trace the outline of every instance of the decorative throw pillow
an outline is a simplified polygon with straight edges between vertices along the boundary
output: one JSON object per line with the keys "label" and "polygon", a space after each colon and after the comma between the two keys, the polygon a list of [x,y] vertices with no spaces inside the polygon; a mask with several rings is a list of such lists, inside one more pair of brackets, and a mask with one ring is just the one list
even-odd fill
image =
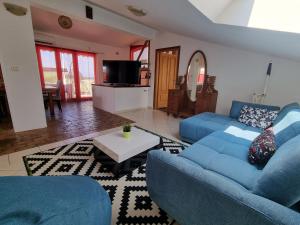
{"label": "decorative throw pillow", "polygon": [[259,122],[262,117],[267,111],[267,109],[254,108],[246,105],[244,105],[241,110],[240,115],[238,119],[238,121],[245,124],[249,126],[255,127],[259,127]]}
{"label": "decorative throw pillow", "polygon": [[261,165],[265,165],[275,152],[276,150],[275,136],[271,127],[270,129],[264,130],[264,132],[257,137],[252,143],[249,149],[248,157],[248,161],[252,164]]}
{"label": "decorative throw pillow", "polygon": [[262,116],[259,120],[257,126],[261,128],[265,129],[271,126],[274,120],[277,118],[278,114],[279,111],[267,111],[266,113],[262,115]]}

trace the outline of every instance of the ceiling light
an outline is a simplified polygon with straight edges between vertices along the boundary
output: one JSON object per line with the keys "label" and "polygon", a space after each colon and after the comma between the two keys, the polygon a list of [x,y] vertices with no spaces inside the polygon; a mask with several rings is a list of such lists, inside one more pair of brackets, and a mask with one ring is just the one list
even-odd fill
{"label": "ceiling light", "polygon": [[6,2],[3,3],[7,11],[8,11],[13,14],[17,16],[23,16],[27,14],[27,8],[20,6],[18,6],[18,5]]}
{"label": "ceiling light", "polygon": [[145,10],[136,8],[136,7],[130,5],[126,7],[128,8],[127,9],[134,15],[140,17],[146,16],[147,14],[147,12]]}

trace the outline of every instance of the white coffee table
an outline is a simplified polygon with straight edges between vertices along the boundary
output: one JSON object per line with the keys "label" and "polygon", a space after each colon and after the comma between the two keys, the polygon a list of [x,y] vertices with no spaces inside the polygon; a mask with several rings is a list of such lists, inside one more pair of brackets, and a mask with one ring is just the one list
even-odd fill
{"label": "white coffee table", "polygon": [[[97,137],[93,139],[93,144],[100,150],[108,156],[115,161],[115,165],[113,166],[112,171],[115,175],[119,174],[121,169],[128,171],[132,170],[130,163],[131,158],[140,154],[150,149],[155,147],[160,148],[162,143],[162,141],[160,137],[135,127],[132,127],[131,134],[131,139],[124,139],[122,132],[122,128],[118,131],[116,131]],[[97,158],[97,154],[95,153],[94,157],[100,161],[100,158]],[[123,170],[123,175],[125,173]]]}

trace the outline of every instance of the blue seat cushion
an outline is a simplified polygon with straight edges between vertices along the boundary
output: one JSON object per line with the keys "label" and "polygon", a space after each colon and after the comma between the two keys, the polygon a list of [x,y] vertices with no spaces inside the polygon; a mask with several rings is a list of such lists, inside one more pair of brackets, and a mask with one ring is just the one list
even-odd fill
{"label": "blue seat cushion", "polygon": [[20,225],[27,224],[36,224],[51,225],[66,224],[79,225],[83,224],[96,225],[110,225],[111,221],[111,203],[107,192],[95,181],[89,177],[72,176],[64,177],[0,177],[0,224],[16,224]]}
{"label": "blue seat cushion", "polygon": [[216,151],[221,154],[226,154],[244,161],[247,161],[247,156],[249,148],[250,144],[251,146],[251,141],[231,135],[222,131],[216,131],[195,143],[195,145],[204,145],[208,147],[212,148]]}
{"label": "blue seat cushion", "polygon": [[300,107],[297,103],[293,103],[286,106],[280,111],[278,116],[276,120],[274,121],[273,130],[275,135],[275,139],[277,147],[279,147],[286,142],[296,136],[300,134]]}
{"label": "blue seat cushion", "polygon": [[285,143],[280,147],[269,161],[262,171],[261,175],[257,181],[254,187],[253,191],[254,193],[265,197],[281,204],[289,207],[300,201],[300,170],[299,172],[300,164],[300,134]]}
{"label": "blue seat cushion", "polygon": [[221,130],[225,130],[233,119],[230,118],[226,116],[213,113],[203,113],[199,114],[181,121],[180,124],[179,132],[181,139],[188,142],[193,143],[210,134],[216,131]]}
{"label": "blue seat cushion", "polygon": [[209,170],[222,175],[233,180],[248,189],[252,188],[255,181],[261,172],[261,171],[254,166],[248,163],[247,159],[248,151],[251,141],[242,138],[238,138],[232,135],[221,132],[215,132],[197,142],[178,155],[196,163],[205,169]]}

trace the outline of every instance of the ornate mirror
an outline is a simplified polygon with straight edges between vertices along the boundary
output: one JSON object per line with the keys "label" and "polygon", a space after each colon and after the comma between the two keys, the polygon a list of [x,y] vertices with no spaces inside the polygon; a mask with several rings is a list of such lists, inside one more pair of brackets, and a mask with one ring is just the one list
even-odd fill
{"label": "ornate mirror", "polygon": [[207,72],[207,66],[205,54],[201,51],[199,50],[195,52],[194,52],[189,61],[188,68],[187,66],[186,81],[186,86],[188,98],[193,102],[196,102],[197,92],[200,92],[203,88],[205,81],[205,76]]}

